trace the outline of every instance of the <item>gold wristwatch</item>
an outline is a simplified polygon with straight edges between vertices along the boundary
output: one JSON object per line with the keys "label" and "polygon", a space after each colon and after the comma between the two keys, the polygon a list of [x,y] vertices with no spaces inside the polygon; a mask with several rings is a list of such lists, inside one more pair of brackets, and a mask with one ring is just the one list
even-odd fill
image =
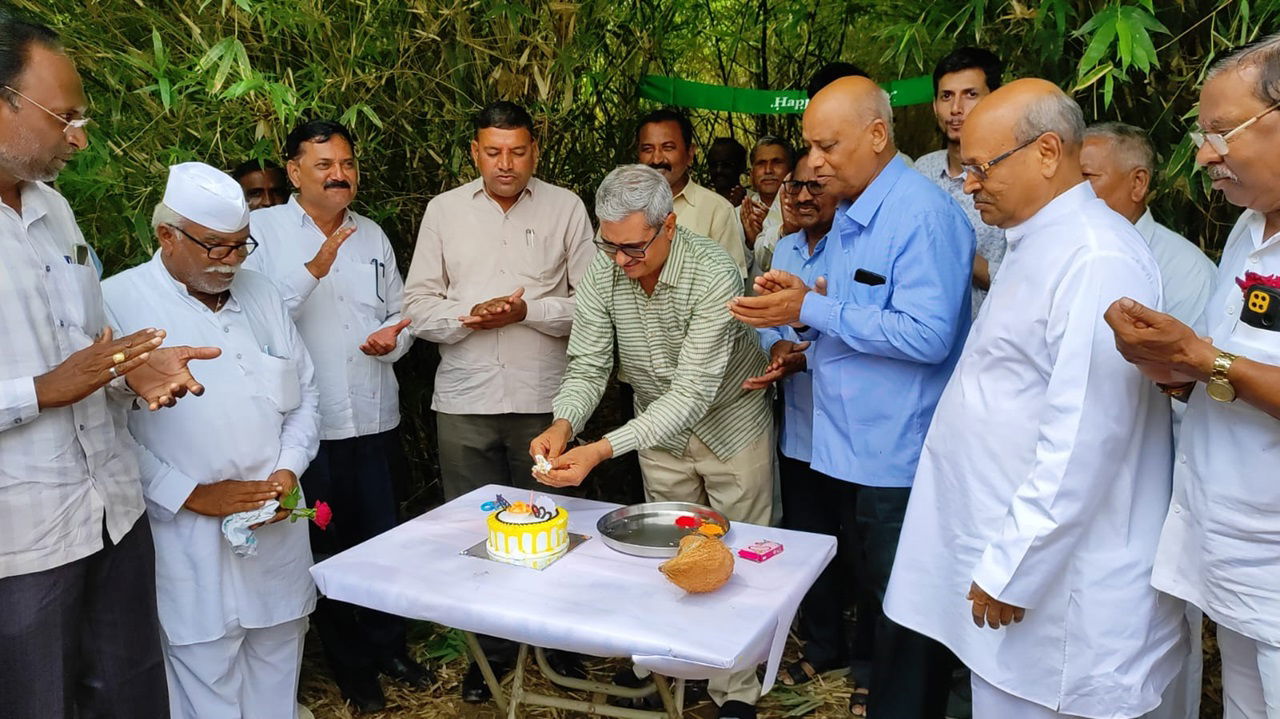
{"label": "gold wristwatch", "polygon": [[1206,388],[1207,394],[1214,400],[1221,402],[1233,402],[1236,398],[1236,392],[1228,377],[1229,369],[1237,356],[1221,350],[1213,362],[1212,370]]}

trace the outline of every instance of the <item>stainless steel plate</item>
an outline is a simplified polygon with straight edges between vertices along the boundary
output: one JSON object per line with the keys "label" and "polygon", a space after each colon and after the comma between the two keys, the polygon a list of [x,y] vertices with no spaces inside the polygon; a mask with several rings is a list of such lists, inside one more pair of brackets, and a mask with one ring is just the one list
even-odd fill
{"label": "stainless steel plate", "polygon": [[726,532],[722,539],[726,538],[731,528],[730,522],[720,513],[706,506],[685,502],[653,502],[638,504],[620,508],[604,515],[598,520],[597,529],[603,542],[616,551],[644,557],[672,557],[676,555],[679,542],[685,535],[696,533],[696,529],[677,527],[676,520],[681,517],[694,516],[720,525]]}

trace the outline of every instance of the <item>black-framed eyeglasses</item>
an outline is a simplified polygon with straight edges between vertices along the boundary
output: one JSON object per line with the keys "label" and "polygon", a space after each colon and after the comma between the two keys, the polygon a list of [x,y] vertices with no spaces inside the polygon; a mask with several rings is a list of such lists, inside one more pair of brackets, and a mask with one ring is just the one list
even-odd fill
{"label": "black-framed eyeglasses", "polygon": [[174,225],[168,225],[205,250],[209,259],[217,261],[227,258],[233,251],[244,257],[251,255],[257,248],[259,244],[251,235],[246,242],[232,245],[211,245],[199,240],[181,228]]}
{"label": "black-framed eyeglasses", "polygon": [[979,180],[984,182],[988,177],[988,172],[999,163],[1007,159],[1022,149],[1027,147],[1038,140],[1046,133],[1043,132],[1022,143],[1010,150],[986,162],[975,165],[962,164],[961,168],[964,174],[968,175],[971,174]]}
{"label": "black-framed eyeglasses", "polygon": [[660,225],[652,236],[644,245],[639,247],[618,245],[604,240],[595,240],[594,244],[604,252],[611,256],[615,256],[619,251],[633,259],[641,259],[645,257],[648,249],[662,231],[664,225]]}
{"label": "black-framed eyeglasses", "polygon": [[784,191],[790,195],[798,195],[803,187],[807,189],[810,195],[814,197],[821,196],[825,190],[824,186],[819,182],[815,180],[806,181],[792,180],[785,180],[783,184]]}

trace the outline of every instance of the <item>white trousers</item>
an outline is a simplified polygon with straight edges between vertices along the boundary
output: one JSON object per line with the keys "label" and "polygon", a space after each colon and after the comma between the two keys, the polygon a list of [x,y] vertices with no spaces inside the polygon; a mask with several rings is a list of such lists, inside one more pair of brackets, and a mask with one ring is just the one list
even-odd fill
{"label": "white trousers", "polygon": [[1188,603],[1185,612],[1190,641],[1189,651],[1178,673],[1164,692],[1161,705],[1144,716],[1144,719],[1198,719],[1200,715],[1200,704],[1202,693],[1202,679],[1203,671],[1202,624],[1203,614],[1200,609]]}
{"label": "white trousers", "polygon": [[1224,719],[1280,719],[1280,648],[1254,640],[1218,625],[1217,638],[1222,661],[1222,672]]}
{"label": "white trousers", "polygon": [[1075,715],[1064,714],[1005,692],[982,679],[977,673],[971,672],[972,703],[973,719],[1081,719]]}
{"label": "white trousers", "polygon": [[308,625],[306,617],[271,627],[259,629],[236,628],[221,638],[208,642],[189,645],[173,645],[165,642],[165,660],[170,700],[171,719],[286,719],[295,716],[300,669],[305,633]]}

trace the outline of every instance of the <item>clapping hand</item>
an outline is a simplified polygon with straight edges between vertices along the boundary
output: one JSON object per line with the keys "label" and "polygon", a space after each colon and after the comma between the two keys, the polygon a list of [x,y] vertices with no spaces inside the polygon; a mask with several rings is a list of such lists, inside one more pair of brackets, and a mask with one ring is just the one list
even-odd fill
{"label": "clapping hand", "polygon": [[459,318],[463,326],[475,330],[499,328],[511,324],[523,321],[527,315],[527,303],[523,300],[524,288],[519,288],[509,296],[495,298],[475,305],[471,310],[470,314]]}
{"label": "clapping hand", "polygon": [[151,352],[144,362],[127,374],[126,381],[130,388],[146,402],[151,411],[172,406],[189,392],[196,396],[202,395],[205,389],[190,372],[188,365],[191,360],[209,360],[220,356],[221,350],[216,347],[175,346],[159,348]]}
{"label": "clapping hand", "polygon": [[165,331],[152,328],[141,330],[118,340],[113,339],[113,330],[108,326],[91,345],[71,354],[61,363],[48,372],[35,378],[34,383],[38,405],[41,409],[68,406],[84,399],[116,378],[134,371],[143,366],[163,341]]}
{"label": "clapping hand", "polygon": [[[806,293],[813,291],[796,275],[780,270],[774,269],[757,278],[754,285],[757,293],[755,297],[737,297],[730,301],[727,306],[734,317],[747,324],[758,328],[788,325],[800,325],[800,313]],[[822,285],[825,292],[825,281]]]}
{"label": "clapping hand", "polygon": [[384,327],[370,334],[366,340],[359,348],[364,354],[371,356],[380,356],[388,354],[396,348],[399,334],[412,322],[406,318],[395,325]]}
{"label": "clapping hand", "polygon": [[804,351],[809,347],[810,343],[806,341],[796,342],[789,340],[779,340],[773,344],[770,354],[771,360],[762,375],[745,379],[741,387],[748,391],[761,389],[794,373],[805,370],[807,360]]}

